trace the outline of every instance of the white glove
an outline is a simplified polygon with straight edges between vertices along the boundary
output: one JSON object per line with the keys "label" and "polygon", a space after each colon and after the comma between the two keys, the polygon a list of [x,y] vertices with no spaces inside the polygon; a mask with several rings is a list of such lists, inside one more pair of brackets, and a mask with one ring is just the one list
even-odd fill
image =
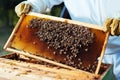
{"label": "white glove", "polygon": [[105,21],[104,26],[109,30],[110,30],[111,35],[112,35],[115,36],[113,35],[119,36],[120,34],[120,19],[114,18],[109,18]]}
{"label": "white glove", "polygon": [[24,14],[28,13],[31,9],[31,5],[27,3],[23,2],[22,2],[15,7],[15,11],[18,17],[19,15],[19,17],[23,14]]}
{"label": "white glove", "polygon": [[29,1],[24,1],[19,4],[15,7],[15,11],[18,16],[21,16],[22,13],[28,13],[30,11],[40,13],[46,12],[47,8],[47,3],[46,5],[45,0],[27,0]]}
{"label": "white glove", "polygon": [[115,36],[113,35],[119,36],[120,34],[120,11],[118,12],[116,12],[112,17],[112,18],[105,19],[107,20],[105,22],[104,25],[108,30],[110,30],[111,35]]}

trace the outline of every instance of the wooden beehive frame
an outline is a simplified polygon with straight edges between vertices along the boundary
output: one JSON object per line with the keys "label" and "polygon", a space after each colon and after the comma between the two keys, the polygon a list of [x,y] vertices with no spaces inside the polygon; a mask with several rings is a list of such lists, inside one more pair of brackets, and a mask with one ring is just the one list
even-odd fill
{"label": "wooden beehive frame", "polygon": [[[11,45],[11,40],[14,38],[15,34],[19,28],[22,21],[26,15],[25,15],[22,15],[20,18],[13,31],[9,38],[4,47],[5,50],[18,53],[31,57],[35,58],[39,60],[41,60],[47,62],[51,64],[54,64],[65,68],[72,69],[77,69],[72,67],[71,67],[57,62],[46,59],[42,57],[40,57],[30,54],[26,52],[17,50],[10,47]],[[105,28],[97,25],[96,25],[85,23],[71,20],[60,18],[55,17],[41,14],[33,13],[32,12],[28,14],[27,15],[34,15],[38,17],[44,18],[48,18],[54,20],[65,22],[76,24],[81,25],[83,25],[87,27],[96,29],[101,30],[106,32],[107,30],[103,29]],[[102,48],[102,52],[101,52],[98,64],[96,69],[95,74],[99,74],[97,73],[99,72],[102,60],[102,59],[104,55],[105,50],[109,35],[109,32],[107,32],[106,35],[105,41]]]}

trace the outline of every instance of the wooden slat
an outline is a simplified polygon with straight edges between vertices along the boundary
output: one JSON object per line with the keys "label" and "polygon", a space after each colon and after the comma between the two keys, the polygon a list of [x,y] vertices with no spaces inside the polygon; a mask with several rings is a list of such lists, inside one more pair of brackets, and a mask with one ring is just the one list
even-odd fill
{"label": "wooden slat", "polygon": [[33,16],[31,15],[36,16],[42,18],[46,18],[51,19],[56,21],[60,21],[74,24],[83,25],[89,28],[92,28],[104,31],[106,32],[107,30],[106,31],[105,27],[97,25],[87,23],[73,20],[62,18],[57,17],[53,16],[46,15],[42,14],[34,13],[35,12],[31,12],[27,15],[29,15]]}
{"label": "wooden slat", "polygon": [[14,38],[15,34],[17,31],[22,21],[26,15],[24,13],[20,18],[12,32],[5,45],[4,48],[5,49],[9,47],[10,47],[11,43],[11,40]]}
{"label": "wooden slat", "polygon": [[44,61],[48,63],[53,64],[58,66],[63,67],[68,69],[77,70],[77,69],[63,64],[53,61],[47,59],[39,56],[39,57],[28,53],[26,52],[21,51],[10,48],[7,48],[6,50],[17,53],[28,56],[29,57],[34,58],[39,60]]}
{"label": "wooden slat", "polygon": [[104,42],[102,50],[98,63],[95,73],[97,75],[99,72],[102,61],[102,60],[104,56],[105,51],[108,40],[110,32],[108,31],[106,34],[105,42]]}

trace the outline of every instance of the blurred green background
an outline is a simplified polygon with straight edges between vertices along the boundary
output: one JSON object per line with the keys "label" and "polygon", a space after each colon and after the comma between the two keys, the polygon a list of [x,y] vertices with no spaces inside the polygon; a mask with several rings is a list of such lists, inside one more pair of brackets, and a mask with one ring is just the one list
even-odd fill
{"label": "blurred green background", "polygon": [[[3,51],[3,47],[8,39],[11,33],[19,18],[16,14],[14,10],[16,5],[23,1],[24,0],[1,0],[0,5],[0,55],[4,55],[8,53],[10,53],[4,50]],[[46,13],[53,16],[59,16],[62,8],[64,6],[61,4],[57,6],[55,6],[53,7],[50,13]]]}
{"label": "blurred green background", "polygon": [[7,51],[3,50],[3,47],[9,37],[9,36],[11,33],[14,27],[14,26],[19,18],[17,16],[14,11],[15,6],[23,0],[1,0],[0,5],[0,55],[3,55],[9,53]]}

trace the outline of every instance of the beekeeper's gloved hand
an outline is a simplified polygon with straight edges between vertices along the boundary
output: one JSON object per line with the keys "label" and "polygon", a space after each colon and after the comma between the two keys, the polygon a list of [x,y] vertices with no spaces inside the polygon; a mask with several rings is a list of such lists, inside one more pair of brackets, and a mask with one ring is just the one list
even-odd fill
{"label": "beekeeper's gloved hand", "polygon": [[111,35],[113,36],[117,35],[115,36],[119,36],[120,34],[120,18],[109,18],[105,21],[104,26],[108,29],[106,30],[110,30]]}
{"label": "beekeeper's gloved hand", "polygon": [[22,2],[15,7],[15,11],[18,17],[19,15],[19,17],[23,14],[27,14],[31,9],[31,5],[27,3],[23,2]]}
{"label": "beekeeper's gloved hand", "polygon": [[18,17],[19,16],[20,18],[21,14],[31,12],[29,11],[40,13],[46,12],[47,8],[47,6],[45,2],[45,0],[39,0],[42,2],[37,2],[34,0],[26,0],[28,1],[24,1],[20,3],[15,7],[15,11]]}

